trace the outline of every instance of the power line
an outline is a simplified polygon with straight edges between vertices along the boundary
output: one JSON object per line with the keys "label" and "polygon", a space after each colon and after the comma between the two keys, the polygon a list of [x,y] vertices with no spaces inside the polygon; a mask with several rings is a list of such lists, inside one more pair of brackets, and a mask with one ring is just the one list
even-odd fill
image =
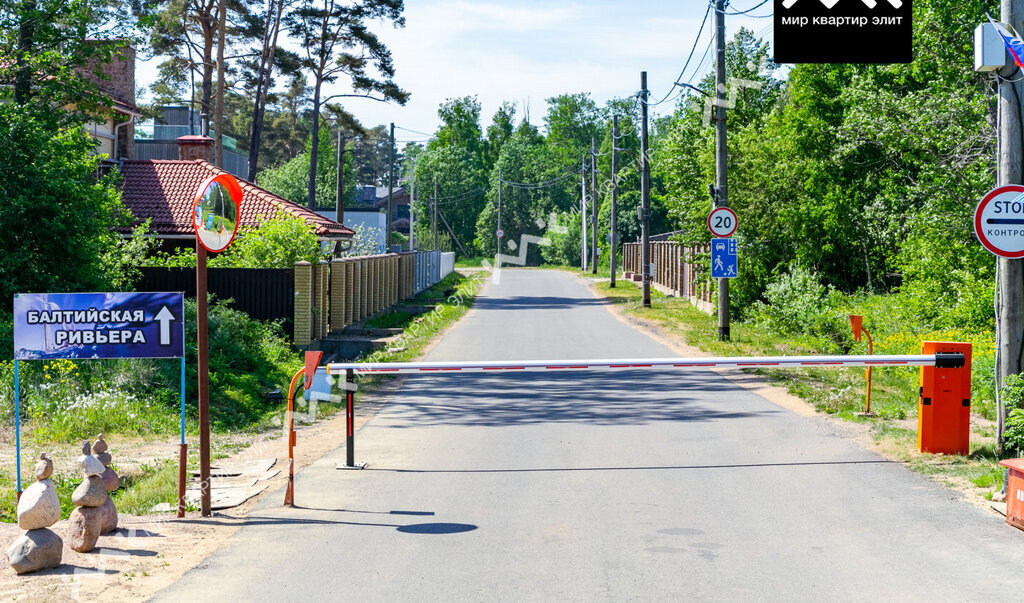
{"label": "power line", "polygon": [[[677,83],[681,81],[693,57],[694,52],[701,37],[712,7],[711,3],[709,0],[706,12],[703,19],[697,35],[688,57],[679,75],[675,81]],[[665,102],[672,93],[677,91],[676,90],[674,85],[665,96],[659,101],[648,106],[655,106]]]}
{"label": "power line", "polygon": [[732,12],[723,10],[723,14],[730,15],[745,15],[758,8],[759,8],[768,2],[768,0],[763,0],[755,6],[742,11],[734,11]]}
{"label": "power line", "polygon": [[414,130],[396,125],[395,128],[398,129],[420,135],[427,136],[432,138],[435,135],[428,133]]}

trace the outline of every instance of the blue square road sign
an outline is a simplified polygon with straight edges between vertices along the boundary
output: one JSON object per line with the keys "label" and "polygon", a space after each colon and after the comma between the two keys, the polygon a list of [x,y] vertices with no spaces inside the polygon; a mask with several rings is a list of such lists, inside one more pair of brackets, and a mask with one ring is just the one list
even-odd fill
{"label": "blue square road sign", "polygon": [[736,240],[732,238],[716,238],[711,240],[711,274],[712,278],[736,278],[738,270],[738,258]]}

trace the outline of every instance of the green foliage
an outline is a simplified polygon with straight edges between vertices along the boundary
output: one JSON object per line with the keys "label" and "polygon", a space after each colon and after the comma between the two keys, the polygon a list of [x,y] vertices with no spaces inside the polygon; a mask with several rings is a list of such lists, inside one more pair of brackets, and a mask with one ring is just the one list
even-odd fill
{"label": "green foliage", "polygon": [[282,212],[270,219],[261,219],[258,227],[242,230],[229,248],[209,260],[210,267],[260,268],[292,268],[297,261],[317,263],[324,257],[321,247],[316,235],[311,228],[303,219]]}
{"label": "green foliage", "polygon": [[1004,434],[1005,448],[1015,450],[1019,453],[1024,447],[1024,377],[1018,373],[1006,377],[1000,391],[1000,397],[1008,412]]}
{"label": "green foliage", "polygon": [[[216,429],[238,429],[255,425],[275,409],[266,403],[266,393],[286,385],[292,374],[301,364],[301,359],[287,340],[280,325],[254,320],[244,313],[230,308],[227,301],[221,302],[214,300],[208,307],[210,394],[211,421]],[[186,300],[186,348],[187,386],[186,399],[191,416],[195,416],[196,385],[195,324],[196,308],[194,300]],[[178,367],[165,366],[162,372],[166,383],[177,384]]]}
{"label": "green foliage", "polygon": [[541,252],[544,262],[562,266],[577,267],[581,266],[581,235],[582,223],[578,212],[563,212],[554,215],[554,219],[548,221],[548,229],[545,235],[551,242],[550,246],[541,247]]}
{"label": "green foliage", "polygon": [[112,245],[102,253],[102,263],[105,269],[106,275],[105,279],[111,288],[116,291],[132,291],[142,275],[141,267],[145,265],[147,257],[151,254],[158,244],[156,239],[147,236],[151,220],[147,219],[144,223],[134,228],[129,237],[115,239]]}
{"label": "green foliage", "polygon": [[0,230],[10,235],[0,238],[0,310],[10,311],[14,293],[102,290],[107,287],[108,267],[104,265],[104,253],[115,245],[111,227],[127,224],[128,216],[121,203],[114,176],[96,178],[100,157],[92,154],[94,142],[81,128],[56,118],[49,111],[32,105],[0,104],[0,166],[0,186],[4,199],[0,207]]}
{"label": "green foliage", "polygon": [[[305,151],[285,162],[276,166],[262,170],[258,176],[258,184],[269,191],[303,207],[307,206],[307,197],[310,160],[311,138],[307,140]],[[337,179],[337,149],[329,127],[325,124],[320,128],[315,183],[316,207],[334,209],[336,205]],[[344,181],[348,187],[347,198],[351,198],[355,193],[355,179],[352,174],[351,154],[346,153]]]}

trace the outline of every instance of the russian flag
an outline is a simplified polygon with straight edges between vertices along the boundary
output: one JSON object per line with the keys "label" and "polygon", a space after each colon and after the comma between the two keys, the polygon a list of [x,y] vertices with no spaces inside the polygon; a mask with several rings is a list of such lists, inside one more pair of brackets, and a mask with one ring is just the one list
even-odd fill
{"label": "russian flag", "polygon": [[1007,49],[1013,57],[1017,66],[1024,67],[1024,42],[1016,32],[1008,25],[994,21],[990,16],[986,15],[993,26],[1002,38]]}

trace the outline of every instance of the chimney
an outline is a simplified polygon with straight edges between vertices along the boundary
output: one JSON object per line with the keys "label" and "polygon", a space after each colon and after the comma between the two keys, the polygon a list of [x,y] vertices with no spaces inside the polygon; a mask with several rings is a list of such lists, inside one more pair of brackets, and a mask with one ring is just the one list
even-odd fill
{"label": "chimney", "polygon": [[179,160],[186,161],[203,160],[209,163],[213,162],[213,139],[207,136],[193,135],[178,137],[177,139],[179,154]]}

